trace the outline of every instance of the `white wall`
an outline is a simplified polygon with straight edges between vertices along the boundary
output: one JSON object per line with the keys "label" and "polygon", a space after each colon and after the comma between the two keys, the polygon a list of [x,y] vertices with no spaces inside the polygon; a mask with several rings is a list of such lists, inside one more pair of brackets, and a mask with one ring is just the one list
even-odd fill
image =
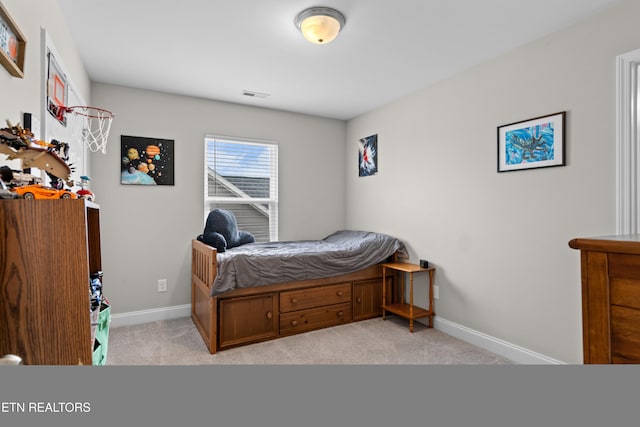
{"label": "white wall", "polygon": [[72,78],[78,90],[86,100],[90,102],[90,82],[57,2],[48,0],[2,0],[3,4],[25,36],[26,40],[26,54],[24,68],[24,78],[12,77],[4,68],[0,66],[0,127],[5,127],[5,122],[8,118],[13,123],[22,123],[22,113],[27,112],[31,113],[42,121],[40,116],[41,106],[41,62],[41,27],[46,30],[60,54],[69,74]]}
{"label": "white wall", "polygon": [[[91,186],[102,208],[102,239],[106,291],[116,313],[189,304],[190,240],[202,230],[202,140],[205,132],[279,140],[280,144],[281,239],[317,238],[343,227],[377,230],[400,237],[408,244],[413,260],[427,258],[437,267],[436,280],[441,295],[436,306],[438,317],[569,363],[582,362],[579,255],[566,244],[573,237],[614,233],[615,227],[615,56],[640,47],[639,1],[629,0],[592,18],[347,123],[343,122],[100,84],[91,85],[56,2],[37,0],[1,0],[27,37],[25,79],[16,79],[0,68],[0,120],[19,121],[22,112],[40,112],[41,26],[47,30],[80,92],[91,104],[113,110],[116,114],[106,155],[91,154]],[[567,166],[499,174],[496,170],[496,126],[563,110],[567,111]],[[119,140],[121,134],[176,139],[176,186],[155,188],[119,185]],[[357,139],[379,133],[380,173],[375,177],[357,178]],[[156,280],[167,277],[170,291],[156,294]],[[417,298],[426,297],[419,280]]]}
{"label": "white wall", "polygon": [[[402,238],[409,246],[412,259],[426,258],[434,264],[441,298],[435,303],[438,317],[567,363],[582,363],[581,299],[579,253],[566,245],[572,237],[615,233],[615,56],[640,47],[640,30],[637,24],[640,2],[632,0],[579,24],[545,38],[349,122],[347,133],[347,226],[384,231]],[[496,173],[497,126],[567,110],[567,166],[505,173]],[[357,139],[374,133],[378,133],[380,175],[366,178],[357,178]]]}
{"label": "white wall", "polygon": [[[191,240],[201,233],[204,225],[203,212],[203,165],[204,137],[205,133],[275,140],[279,142],[280,240],[321,238],[345,226],[344,198],[345,162],[342,156],[347,123],[341,121],[166,94],[103,84],[93,84],[92,91],[94,105],[111,110],[115,113],[106,155],[95,153],[91,155],[92,174],[91,186],[101,207],[101,218],[105,295],[111,300],[113,313],[120,313],[190,304]],[[175,139],[175,185],[155,187],[120,185],[120,135]],[[168,293],[156,293],[157,279],[168,278]]]}

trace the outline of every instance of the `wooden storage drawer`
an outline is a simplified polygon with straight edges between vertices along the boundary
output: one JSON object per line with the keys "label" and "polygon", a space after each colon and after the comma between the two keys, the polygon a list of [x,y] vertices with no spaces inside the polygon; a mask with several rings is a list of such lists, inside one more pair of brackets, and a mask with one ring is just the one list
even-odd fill
{"label": "wooden storage drawer", "polygon": [[280,315],[280,334],[283,335],[297,333],[351,322],[352,318],[351,303],[347,303],[299,311]]}
{"label": "wooden storage drawer", "polygon": [[625,278],[622,279],[618,278],[610,278],[610,300],[611,304],[633,308],[640,309],[640,280],[629,279]]}
{"label": "wooden storage drawer", "polygon": [[334,285],[283,292],[280,295],[280,312],[283,313],[323,306],[351,302],[351,283],[345,283],[343,284]]}
{"label": "wooden storage drawer", "polygon": [[624,307],[611,306],[611,352],[612,362],[620,364],[625,363],[632,364],[636,364],[640,363],[640,310],[637,310]]}
{"label": "wooden storage drawer", "polygon": [[629,254],[609,253],[607,254],[608,260],[608,276],[610,277],[635,279],[640,280],[640,270],[638,267],[638,262],[639,260],[637,255]]}
{"label": "wooden storage drawer", "polygon": [[275,292],[269,294],[220,300],[219,305],[220,314],[219,335],[219,347],[224,348],[241,344],[266,340],[277,336],[277,300]]}

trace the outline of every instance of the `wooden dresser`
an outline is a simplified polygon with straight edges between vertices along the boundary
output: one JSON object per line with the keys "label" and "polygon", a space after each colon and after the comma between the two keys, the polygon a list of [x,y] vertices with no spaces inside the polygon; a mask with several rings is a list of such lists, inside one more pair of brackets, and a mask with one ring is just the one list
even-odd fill
{"label": "wooden dresser", "polygon": [[26,365],[92,365],[93,359],[90,289],[89,285],[90,273],[101,271],[100,227],[100,207],[84,200],[36,200],[12,199],[0,201],[0,355],[13,354],[20,356]]}
{"label": "wooden dresser", "polygon": [[580,250],[581,260],[583,331],[583,351],[585,364],[633,364],[640,363],[640,235],[622,235],[588,238],[577,238],[570,241],[569,247]]}

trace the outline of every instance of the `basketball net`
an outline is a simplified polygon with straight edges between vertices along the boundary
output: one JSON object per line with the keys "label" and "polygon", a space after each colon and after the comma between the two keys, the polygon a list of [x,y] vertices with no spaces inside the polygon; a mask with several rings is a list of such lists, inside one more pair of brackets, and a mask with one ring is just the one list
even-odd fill
{"label": "basketball net", "polygon": [[71,107],[60,107],[58,114],[61,118],[70,113],[70,117],[72,118],[74,123],[73,132],[78,134],[73,136],[79,138],[93,152],[100,151],[106,155],[106,146],[111,124],[114,117],[113,113],[107,110],[88,106],[73,106]]}

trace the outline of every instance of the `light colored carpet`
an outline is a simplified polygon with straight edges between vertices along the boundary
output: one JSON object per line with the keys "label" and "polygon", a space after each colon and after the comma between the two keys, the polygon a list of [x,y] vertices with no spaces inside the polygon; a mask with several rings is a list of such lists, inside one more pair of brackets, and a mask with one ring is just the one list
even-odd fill
{"label": "light colored carpet", "polygon": [[409,332],[407,320],[390,316],[385,320],[378,318],[338,326],[222,351],[211,356],[190,318],[184,318],[110,329],[107,359],[107,365],[336,365],[450,365],[454,364],[475,365],[513,364],[509,360],[438,331],[417,323],[413,334]]}

